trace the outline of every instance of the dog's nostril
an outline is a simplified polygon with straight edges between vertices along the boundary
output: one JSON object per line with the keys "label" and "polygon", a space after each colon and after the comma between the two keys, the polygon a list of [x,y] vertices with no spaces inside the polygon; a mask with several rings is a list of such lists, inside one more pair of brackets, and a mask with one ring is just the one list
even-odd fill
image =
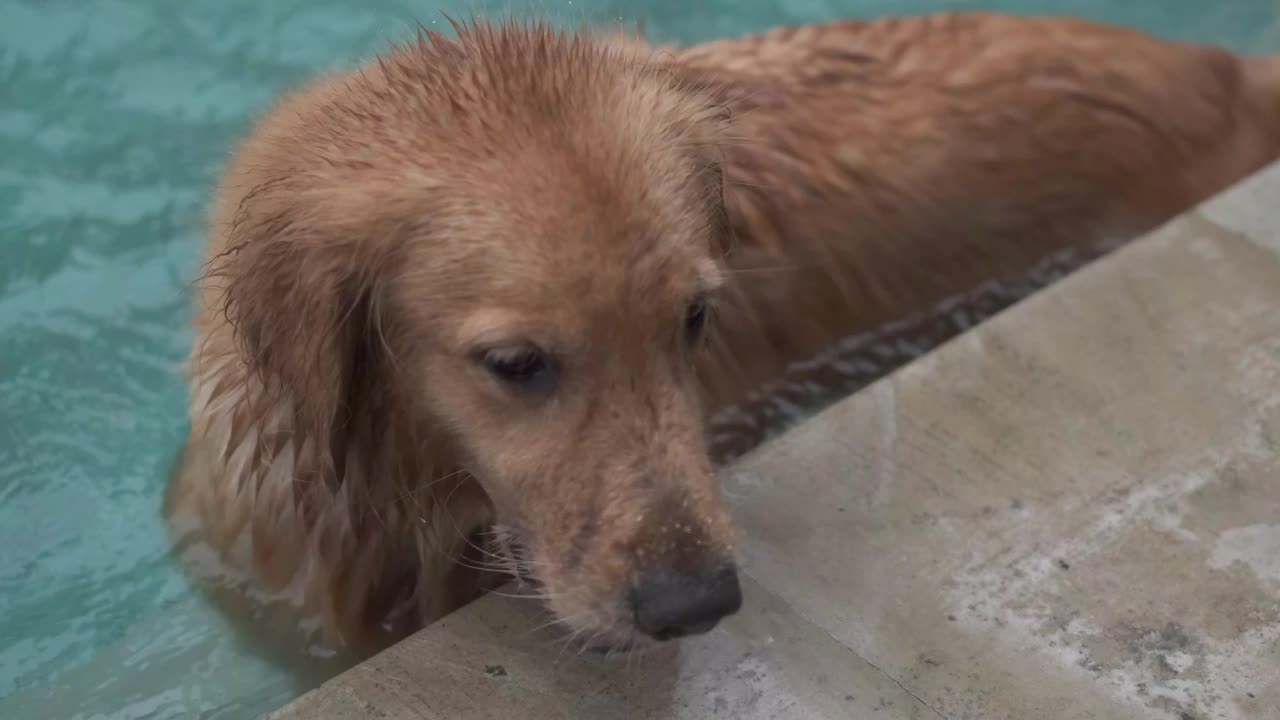
{"label": "dog's nostril", "polygon": [[656,640],[666,640],[704,633],[714,628],[718,621],[737,612],[742,604],[741,590],[736,571],[732,566],[721,566],[704,573],[687,573],[667,571],[652,572],[642,576],[631,595],[637,629]]}

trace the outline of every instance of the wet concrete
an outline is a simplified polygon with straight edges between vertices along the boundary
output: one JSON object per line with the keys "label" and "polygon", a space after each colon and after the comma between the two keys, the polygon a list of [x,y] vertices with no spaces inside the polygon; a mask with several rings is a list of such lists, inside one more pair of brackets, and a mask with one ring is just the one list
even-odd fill
{"label": "wet concrete", "polygon": [[708,636],[644,657],[606,662],[569,655],[543,630],[536,606],[497,596],[480,601],[301,699],[277,718],[415,717],[434,718],[838,718],[1280,720],[1280,222],[1269,210],[1280,194],[1279,167],[1018,305],[746,456],[722,475],[740,528],[748,600],[742,614]]}

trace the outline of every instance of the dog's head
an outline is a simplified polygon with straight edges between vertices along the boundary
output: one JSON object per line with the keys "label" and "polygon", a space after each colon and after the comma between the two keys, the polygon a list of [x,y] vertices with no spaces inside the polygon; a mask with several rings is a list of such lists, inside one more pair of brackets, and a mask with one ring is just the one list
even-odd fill
{"label": "dog's head", "polygon": [[731,528],[706,451],[695,366],[722,285],[726,227],[718,149],[726,114],[701,90],[641,53],[611,42],[529,26],[461,27],[457,41],[432,36],[389,55],[351,78],[333,80],[277,109],[242,154],[236,217],[217,273],[224,278],[226,308],[253,365],[295,397],[299,419],[329,444],[338,469],[351,457],[349,430],[365,415],[410,416],[444,432],[493,503],[498,521],[561,622],[597,646],[616,648],[703,631],[739,608],[741,597],[733,561]]}

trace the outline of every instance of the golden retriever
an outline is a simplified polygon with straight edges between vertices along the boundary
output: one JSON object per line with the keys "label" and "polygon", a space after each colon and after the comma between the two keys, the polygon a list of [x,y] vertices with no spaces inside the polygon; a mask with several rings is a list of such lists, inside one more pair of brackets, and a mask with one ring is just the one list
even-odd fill
{"label": "golden retriever", "polygon": [[1120,242],[1151,228],[1271,161],[1280,151],[1280,63],[1080,20],[960,13],[795,27],[684,48],[655,48],[626,33],[562,32],[536,23],[468,24],[452,39],[428,32],[351,72],[326,76],[278,101],[238,148],[217,191],[190,361],[190,437],[166,499],[176,532],[211,546],[258,591],[285,595],[347,645],[394,640],[464,603],[493,582],[495,565],[534,584],[556,618],[595,647],[620,650],[705,631],[741,606],[731,527],[704,442],[705,413],[731,402],[841,337],[915,311],[990,277],[1014,272],[1060,247]]}

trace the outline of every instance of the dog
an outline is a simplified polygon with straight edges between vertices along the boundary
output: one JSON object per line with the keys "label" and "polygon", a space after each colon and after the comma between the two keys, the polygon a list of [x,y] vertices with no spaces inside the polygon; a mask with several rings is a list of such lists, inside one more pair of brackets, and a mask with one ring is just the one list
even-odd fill
{"label": "dog", "polygon": [[903,316],[992,277],[1013,273],[1060,247],[1122,243],[1165,222],[1280,155],[1280,60],[1152,37],[1139,31],[1081,20],[973,12],[796,26],[688,47],[656,46],[625,32],[562,31],[535,22],[465,23],[450,38],[428,31],[352,71],[325,76],[279,99],[232,156],[215,196],[189,360],[190,434],[165,501],[178,538],[210,547],[258,593],[286,598],[342,645],[383,645],[427,624],[513,575],[532,588],[562,625],[592,648],[624,651],[706,631],[742,606],[732,529],[704,441],[704,418],[842,337]]}

